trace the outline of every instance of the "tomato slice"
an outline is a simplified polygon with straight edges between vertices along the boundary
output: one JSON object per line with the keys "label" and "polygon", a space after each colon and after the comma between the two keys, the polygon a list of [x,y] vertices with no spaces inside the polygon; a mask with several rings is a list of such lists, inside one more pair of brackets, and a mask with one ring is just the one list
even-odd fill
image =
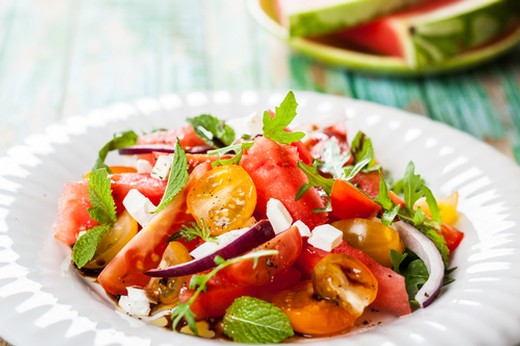
{"label": "tomato slice", "polygon": [[166,239],[185,224],[193,220],[191,216],[186,213],[186,197],[189,190],[193,185],[201,177],[211,168],[211,164],[204,164],[197,167],[192,173],[187,184],[181,192],[160,212],[156,215],[154,219],[123,247],[123,249],[113,258],[103,270],[98,277],[98,281],[105,290],[110,293],[116,295],[122,295],[126,294],[126,287],[131,286],[143,287],[150,281],[150,277],[144,274],[144,272],[157,267],[166,248],[167,244]]}
{"label": "tomato slice", "polygon": [[232,265],[222,270],[222,274],[226,276],[230,281],[245,285],[250,285],[257,286],[266,284],[273,281],[278,274],[285,272],[293,265],[300,254],[302,247],[302,238],[296,226],[291,228],[262,245],[258,246],[255,250],[277,250],[279,254],[260,258],[254,267],[254,260],[245,260]]}
{"label": "tomato slice", "polygon": [[288,317],[294,330],[305,335],[318,336],[324,336],[336,334],[345,331],[354,325],[355,318],[350,315],[348,311],[333,301],[324,299],[320,300],[316,299],[314,295],[313,285],[310,281],[306,281],[291,289],[282,291],[273,298],[273,304],[280,308]]}
{"label": "tomato slice", "polygon": [[441,229],[440,234],[444,237],[447,246],[450,251],[450,253],[454,251],[459,245],[464,237],[464,233],[449,224],[443,223],[441,227]]}
{"label": "tomato slice", "polygon": [[381,209],[380,205],[372,200],[367,196],[352,185],[340,179],[336,179],[332,187],[331,196],[332,214],[339,219],[364,218],[370,218],[376,216]]}

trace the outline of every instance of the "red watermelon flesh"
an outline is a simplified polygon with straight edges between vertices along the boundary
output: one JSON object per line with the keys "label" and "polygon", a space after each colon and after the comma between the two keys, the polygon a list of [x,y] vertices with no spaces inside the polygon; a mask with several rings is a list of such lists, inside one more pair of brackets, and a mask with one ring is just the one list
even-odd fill
{"label": "red watermelon flesh", "polygon": [[[333,249],[331,253],[347,254],[358,259],[370,269],[378,281],[378,292],[375,300],[370,306],[371,308],[397,316],[402,316],[410,314],[411,310],[405,285],[404,277],[394,272],[394,271],[379,264],[370,257],[360,250],[352,247],[347,242],[343,241],[339,246]],[[314,266],[324,257],[329,253],[305,243],[301,254],[297,262],[297,266],[306,276],[311,277]]]}
{"label": "red watermelon flesh", "polygon": [[257,189],[257,210],[261,218],[266,218],[266,206],[269,199],[274,198],[280,200],[287,209],[295,221],[299,219],[311,228],[327,222],[327,213],[315,213],[311,210],[324,208],[324,204],[317,191],[313,187],[298,201],[294,201],[298,188],[309,181],[304,173],[298,167],[299,158],[296,147],[289,145],[282,145],[264,137],[258,137],[251,149],[244,153],[240,164],[250,175]]}
{"label": "red watermelon flesh", "polygon": [[405,58],[406,54],[403,39],[404,33],[400,32],[406,27],[402,24],[416,16],[438,10],[444,7],[449,6],[461,1],[462,0],[431,0],[425,3],[422,3],[413,7],[385,17],[336,33],[336,37],[347,42],[374,53],[396,57]]}

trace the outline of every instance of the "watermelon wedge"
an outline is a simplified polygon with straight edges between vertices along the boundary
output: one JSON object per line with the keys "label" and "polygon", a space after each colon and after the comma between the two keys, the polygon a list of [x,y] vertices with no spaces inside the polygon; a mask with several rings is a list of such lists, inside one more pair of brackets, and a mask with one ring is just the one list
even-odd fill
{"label": "watermelon wedge", "polygon": [[351,27],[399,10],[408,6],[422,2],[423,0],[315,0],[311,1],[307,0],[278,0],[277,5],[277,9],[280,20],[289,30],[290,36],[315,36],[327,34],[342,29]]}
{"label": "watermelon wedge", "polygon": [[400,12],[338,33],[335,36],[348,43],[373,53],[396,57],[404,59],[409,67],[420,69],[425,66],[438,64],[471,49],[485,45],[492,42],[520,25],[520,1],[516,0],[431,0]]}

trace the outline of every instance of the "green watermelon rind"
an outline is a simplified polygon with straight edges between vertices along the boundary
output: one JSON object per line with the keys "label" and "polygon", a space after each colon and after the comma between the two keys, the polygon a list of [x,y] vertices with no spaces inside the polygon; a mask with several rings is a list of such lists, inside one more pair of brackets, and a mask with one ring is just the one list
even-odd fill
{"label": "green watermelon rind", "polygon": [[384,0],[362,0],[358,1],[346,2],[327,6],[325,5],[318,9],[309,9],[305,11],[289,14],[288,19],[289,35],[292,37],[309,37],[327,34],[338,30],[344,28],[352,27],[367,21],[383,16],[424,0],[396,0],[392,1]]}
{"label": "green watermelon rind", "polygon": [[305,55],[325,63],[350,69],[356,71],[393,76],[407,76],[411,77],[425,75],[443,74],[468,69],[487,62],[505,53],[520,42],[520,27],[515,28],[512,32],[501,39],[487,46],[461,54],[436,65],[410,67],[404,59],[374,55],[336,47],[304,38],[290,38],[287,29],[282,26],[275,20],[276,16],[274,10],[272,0],[248,0],[247,4],[250,12],[260,25],[279,38],[285,40],[294,49]]}

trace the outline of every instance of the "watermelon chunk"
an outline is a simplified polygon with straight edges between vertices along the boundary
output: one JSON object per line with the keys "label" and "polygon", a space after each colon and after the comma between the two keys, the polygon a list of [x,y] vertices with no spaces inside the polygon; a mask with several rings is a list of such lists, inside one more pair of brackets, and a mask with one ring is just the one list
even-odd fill
{"label": "watermelon chunk", "polygon": [[[371,308],[397,316],[402,316],[410,314],[411,310],[405,285],[405,278],[390,269],[382,266],[362,251],[351,246],[347,242],[343,241],[339,246],[333,249],[331,253],[346,254],[358,259],[370,269],[378,281],[378,292],[375,300],[370,306]],[[305,243],[301,254],[297,262],[297,266],[306,276],[311,277],[314,266],[324,257],[329,253]]]}
{"label": "watermelon chunk", "polygon": [[442,62],[458,54],[491,42],[515,27],[520,21],[520,3],[516,0],[506,0],[502,1],[490,0],[473,1],[463,0],[432,0],[394,14],[336,33],[335,37],[349,44],[374,53],[397,57],[404,59],[410,67],[417,68]]}

